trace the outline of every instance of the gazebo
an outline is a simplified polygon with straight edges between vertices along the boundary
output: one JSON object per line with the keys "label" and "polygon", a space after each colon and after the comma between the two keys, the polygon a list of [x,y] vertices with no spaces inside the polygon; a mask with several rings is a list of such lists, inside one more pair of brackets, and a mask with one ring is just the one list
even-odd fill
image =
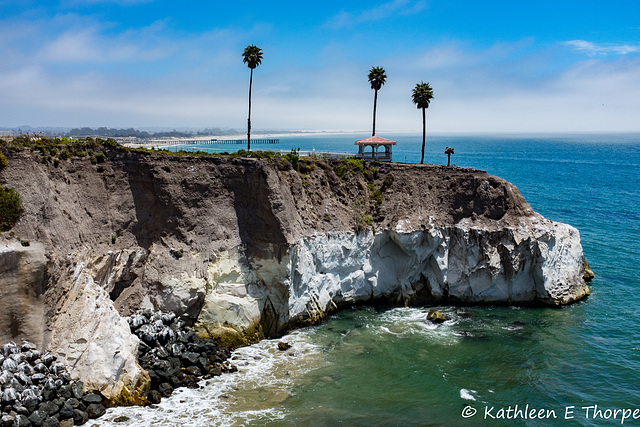
{"label": "gazebo", "polygon": [[[396,141],[386,139],[376,136],[372,136],[370,137],[356,141],[354,145],[358,145],[358,152],[356,157],[365,160],[392,161],[392,146],[396,144]],[[384,151],[379,151],[379,147],[384,147]],[[367,148],[370,147],[370,150]]]}

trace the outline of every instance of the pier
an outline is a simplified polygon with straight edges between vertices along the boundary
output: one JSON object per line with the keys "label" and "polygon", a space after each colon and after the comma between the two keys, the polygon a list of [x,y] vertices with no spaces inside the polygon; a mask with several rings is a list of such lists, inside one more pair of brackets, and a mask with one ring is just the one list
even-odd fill
{"label": "pier", "polygon": [[[212,143],[217,144],[247,144],[247,139],[220,139]],[[265,139],[251,139],[251,144],[278,144],[280,139],[274,138],[267,138]]]}
{"label": "pier", "polygon": [[[157,147],[165,146],[188,145],[211,145],[234,144],[247,144],[247,139],[222,139],[212,138],[208,139],[204,138],[201,139],[197,138],[172,138],[170,139],[146,139],[133,142],[135,144],[146,146],[159,146]],[[251,140],[251,144],[279,144],[279,138],[258,138]],[[125,143],[132,143],[129,141],[123,141]]]}

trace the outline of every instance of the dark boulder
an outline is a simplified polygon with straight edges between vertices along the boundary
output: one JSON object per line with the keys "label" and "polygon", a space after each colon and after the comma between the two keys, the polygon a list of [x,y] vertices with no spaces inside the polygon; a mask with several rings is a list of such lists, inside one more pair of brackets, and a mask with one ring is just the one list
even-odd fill
{"label": "dark boulder", "polygon": [[433,309],[428,312],[427,316],[427,320],[430,321],[435,324],[440,324],[446,321],[447,320],[445,315],[439,311],[434,309]]}
{"label": "dark boulder", "polygon": [[0,426],[5,427],[10,427],[12,426],[14,421],[17,414],[14,413],[14,415],[10,414],[3,414],[0,418]]}
{"label": "dark boulder", "polygon": [[85,405],[96,404],[94,403],[101,404],[102,404],[103,398],[101,395],[93,393],[89,393],[83,396],[82,397],[82,401]]}
{"label": "dark boulder", "polygon": [[55,402],[51,401],[47,401],[43,402],[39,405],[38,410],[43,412],[47,414],[48,416],[52,416],[56,414],[59,410],[60,409],[58,405]]}
{"label": "dark boulder", "polygon": [[106,413],[106,409],[102,404],[96,403],[92,403],[87,406],[86,412],[89,418],[91,419],[95,419],[100,417]]}
{"label": "dark boulder", "polygon": [[191,365],[196,365],[198,364],[198,360],[201,356],[197,353],[191,352],[184,352],[182,355],[181,359],[185,362],[187,362]]}
{"label": "dark boulder", "polygon": [[79,409],[74,409],[73,414],[74,425],[82,425],[86,423],[87,422],[89,418],[88,414],[84,411]]}
{"label": "dark boulder", "polygon": [[218,376],[222,375],[222,369],[221,365],[216,363],[216,364],[211,366],[208,372],[209,375],[212,376]]}
{"label": "dark boulder", "polygon": [[161,402],[161,398],[162,396],[160,392],[156,390],[151,390],[148,394],[147,396],[147,400],[152,404],[158,404]]}
{"label": "dark boulder", "polygon": [[29,416],[29,420],[34,427],[41,427],[48,416],[48,414],[43,411],[37,410],[36,410],[32,412],[33,413]]}
{"label": "dark boulder", "polygon": [[173,388],[170,384],[165,382],[166,383],[162,383],[158,386],[158,390],[162,396],[163,397],[170,397],[173,392]]}
{"label": "dark boulder", "polygon": [[73,394],[73,396],[77,399],[82,399],[84,393],[83,392],[84,385],[82,381],[75,381],[71,386],[71,390]]}
{"label": "dark boulder", "polygon": [[31,423],[26,415],[20,414],[15,417],[13,424],[13,427],[31,427]]}
{"label": "dark boulder", "polygon": [[291,348],[291,344],[288,344],[290,343],[280,341],[277,345],[279,350],[281,351],[285,351]]}

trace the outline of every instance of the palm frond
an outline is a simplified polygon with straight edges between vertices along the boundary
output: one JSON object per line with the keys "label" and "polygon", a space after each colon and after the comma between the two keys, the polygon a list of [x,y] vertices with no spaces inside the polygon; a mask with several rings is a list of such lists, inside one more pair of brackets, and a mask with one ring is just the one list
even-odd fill
{"label": "palm frond", "polygon": [[247,64],[250,69],[254,69],[261,64],[262,57],[263,53],[261,49],[254,45],[250,45],[245,48],[243,55],[243,62]]}
{"label": "palm frond", "polygon": [[431,100],[434,98],[432,89],[428,83],[421,82],[414,87],[412,94],[412,100],[416,105],[418,109],[424,108],[428,108]]}

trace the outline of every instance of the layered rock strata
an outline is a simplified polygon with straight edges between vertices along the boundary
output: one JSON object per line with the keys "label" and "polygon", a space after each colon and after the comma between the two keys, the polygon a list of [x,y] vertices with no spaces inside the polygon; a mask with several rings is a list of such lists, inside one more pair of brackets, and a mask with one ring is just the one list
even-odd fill
{"label": "layered rock strata", "polygon": [[[438,303],[560,305],[579,300],[588,294],[579,233],[574,227],[547,220],[535,213],[512,184],[481,171],[421,165],[382,165],[302,160],[298,172],[283,158],[269,159],[173,156],[116,150],[107,151],[108,162],[93,166],[88,159],[68,159],[56,165],[45,162],[40,154],[17,149],[8,153],[9,165],[0,175],[0,182],[21,192],[25,211],[11,238],[5,234],[0,244],[0,267],[9,273],[0,276],[0,290],[14,296],[1,299],[0,313],[11,312],[17,301],[27,301],[24,309],[12,311],[37,313],[0,317],[0,331],[9,331],[3,339],[26,337],[40,343],[70,365],[70,373],[115,403],[142,403],[151,380],[136,361],[139,342],[122,317],[143,308],[172,312],[192,323],[201,336],[214,338],[223,344],[238,345],[282,333],[295,326],[316,321],[340,306],[370,303],[395,304],[423,304]],[[25,254],[15,239],[31,242],[34,254]]]}

